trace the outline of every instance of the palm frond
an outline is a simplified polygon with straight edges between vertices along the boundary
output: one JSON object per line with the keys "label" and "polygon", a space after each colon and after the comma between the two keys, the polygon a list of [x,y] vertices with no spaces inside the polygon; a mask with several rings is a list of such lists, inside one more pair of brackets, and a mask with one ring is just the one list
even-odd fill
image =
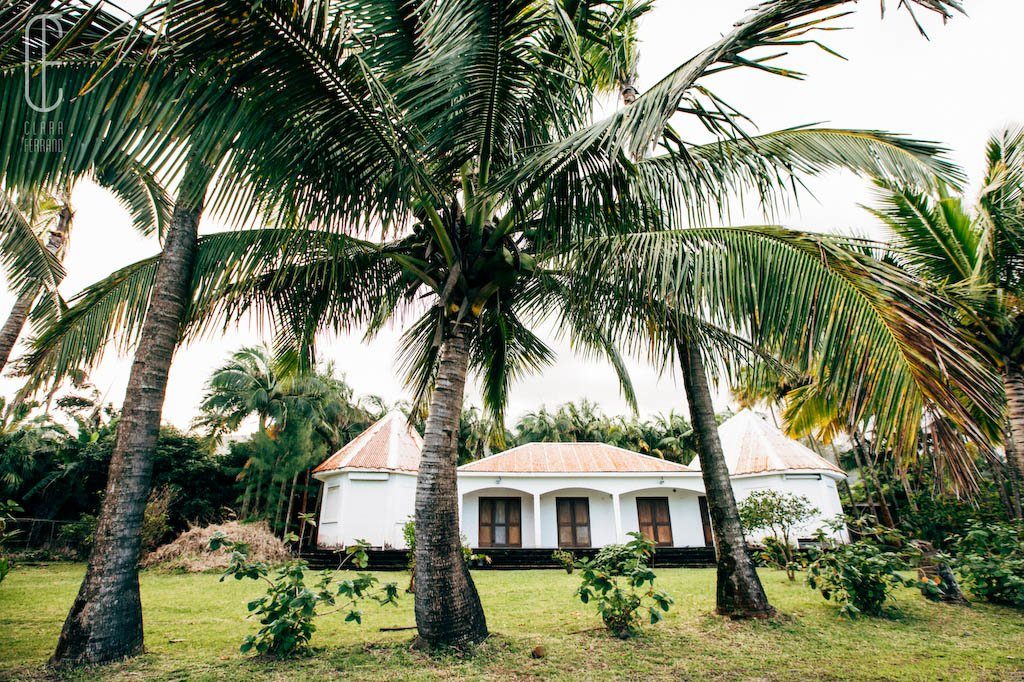
{"label": "palm frond", "polygon": [[[184,340],[224,329],[248,317],[260,325],[273,325],[281,334],[300,329],[290,314],[312,319],[306,328],[323,327],[344,332],[369,321],[382,296],[399,282],[400,271],[373,245],[329,232],[267,228],[206,235],[200,238],[192,286],[192,299],[182,332]],[[48,309],[39,314],[38,326],[41,330],[23,364],[23,371],[39,381],[60,382],[76,369],[93,367],[111,346],[122,352],[136,345],[147,308],[159,255],[123,268],[85,289],[71,300],[67,310]]]}
{"label": "palm frond", "polygon": [[802,374],[821,381],[833,399],[849,404],[851,425],[869,423],[902,453],[914,453],[924,410],[936,407],[976,443],[986,443],[967,404],[979,406],[990,419],[997,419],[1001,408],[992,401],[999,394],[998,379],[976,351],[949,322],[941,303],[900,271],[865,256],[860,248],[848,248],[841,239],[796,232],[773,226],[708,228],[609,237],[589,245],[588,253],[601,253],[600,262],[581,263],[580,271],[611,279],[617,287],[631,288],[633,301],[645,295],[684,309],[702,310],[701,317],[719,321],[727,329],[739,330],[756,347],[769,352]]}
{"label": "palm frond", "polygon": [[48,248],[42,237],[21,209],[7,193],[0,191],[0,262],[7,271],[9,287],[13,290],[20,291],[37,290],[41,283],[45,289],[51,292],[56,292],[57,286],[64,277],[64,270],[58,258]]}

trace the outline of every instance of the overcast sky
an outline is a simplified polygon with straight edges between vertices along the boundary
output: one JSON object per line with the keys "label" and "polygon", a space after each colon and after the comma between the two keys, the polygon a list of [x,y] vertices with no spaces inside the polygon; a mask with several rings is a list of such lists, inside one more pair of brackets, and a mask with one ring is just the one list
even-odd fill
{"label": "overcast sky", "polygon": [[[716,93],[754,119],[762,132],[809,123],[885,130],[943,142],[970,176],[974,194],[983,165],[983,146],[989,134],[1010,122],[1024,121],[1024,92],[1019,61],[1020,28],[1024,25],[1024,3],[1014,0],[965,0],[970,16],[959,17],[945,26],[937,21],[926,22],[931,41],[921,38],[904,12],[893,12],[899,0],[889,0],[890,13],[881,21],[877,2],[858,2],[855,14],[839,22],[852,29],[822,36],[849,61],[839,60],[812,47],[797,48],[785,64],[808,73],[805,81],[790,81],[754,72],[724,74],[712,82]],[[133,233],[127,214],[101,189],[84,182],[74,191],[75,223],[65,264],[68,274],[61,291],[68,296],[115,269],[156,253],[158,245]],[[640,90],[655,82],[675,66],[727,31],[755,0],[661,0],[641,28]],[[626,412],[613,371],[602,364],[582,361],[561,343],[553,343],[559,352],[558,363],[542,375],[522,381],[512,390],[510,415],[583,397],[595,401],[609,414]],[[870,192],[860,179],[838,173],[810,184],[814,196],[803,196],[798,207],[778,218],[787,225],[820,231],[855,231],[881,237],[881,232],[859,205],[870,202]],[[171,374],[164,420],[186,428],[195,413],[205,378],[234,348],[267,340],[255,329],[241,329],[179,348]],[[322,358],[331,359],[359,393],[376,394],[391,402],[406,397],[393,363],[397,331],[387,331],[368,343],[357,336],[320,338]],[[643,415],[686,409],[679,381],[632,361],[632,373]],[[110,402],[121,404],[131,358],[110,353],[91,378]],[[0,283],[0,315],[6,315],[14,300]],[[0,379],[0,392],[9,396],[19,384],[13,379]],[[200,226],[204,233],[226,228],[212,219]],[[761,215],[733,216],[733,222],[763,222]]]}

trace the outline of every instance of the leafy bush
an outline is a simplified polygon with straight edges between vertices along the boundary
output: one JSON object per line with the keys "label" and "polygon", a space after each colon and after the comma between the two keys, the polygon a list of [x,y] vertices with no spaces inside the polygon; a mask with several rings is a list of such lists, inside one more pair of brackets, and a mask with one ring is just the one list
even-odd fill
{"label": "leafy bush", "polygon": [[576,558],[574,554],[568,551],[557,549],[552,553],[552,559],[560,566],[566,570],[567,574],[572,574],[575,566]]}
{"label": "leafy bush", "polygon": [[[962,500],[950,496],[926,494],[917,496],[914,509],[904,503],[901,497],[895,498],[899,504],[898,517],[905,532],[911,537],[928,542],[941,551],[951,551],[951,541],[965,534],[970,526],[977,522],[995,523],[1006,520],[1006,512],[999,495],[998,486],[993,482],[982,477],[979,482],[980,489],[974,498],[972,504],[964,504]],[[930,487],[930,478],[923,481],[922,490]]]}
{"label": "leafy bush", "polygon": [[575,562],[574,567],[580,571],[582,582],[576,593],[584,605],[594,599],[605,626],[616,636],[624,639],[639,634],[642,626],[642,614],[646,612],[651,625],[661,621],[673,602],[667,594],[654,588],[655,574],[648,565],[656,546],[639,533],[629,533],[633,539],[625,545],[609,545],[602,549],[592,560],[584,559]]}
{"label": "leafy bush", "polygon": [[19,506],[12,501],[8,500],[7,502],[0,502],[0,582],[2,582],[10,570],[11,565],[9,560],[3,553],[3,547],[6,541],[16,535],[18,531],[7,531],[8,524],[14,520],[12,514],[22,510]]}
{"label": "leafy bush", "polygon": [[826,600],[832,601],[840,606],[840,614],[852,618],[862,614],[872,616],[883,616],[896,614],[895,607],[888,604],[897,588],[916,585],[916,581],[905,578],[900,572],[909,569],[907,557],[897,548],[904,544],[899,533],[888,529],[870,528],[859,528],[861,539],[848,544],[834,544],[823,542],[822,549],[816,559],[809,564],[807,582],[811,588],[818,589]]}
{"label": "leafy bush", "polygon": [[84,514],[76,521],[63,525],[58,532],[58,539],[79,558],[85,557],[90,552],[95,541],[95,535],[98,521],[96,517],[90,514]]}
{"label": "leafy bush", "polygon": [[[265,595],[248,603],[247,609],[260,619],[261,627],[256,634],[247,636],[240,647],[243,654],[255,649],[259,654],[279,658],[284,658],[306,653],[312,636],[316,630],[315,619],[318,608],[325,605],[337,607],[328,613],[345,612],[345,622],[362,623],[362,612],[359,607],[364,600],[371,599],[382,605],[397,603],[398,589],[395,583],[380,585],[375,575],[360,573],[353,578],[336,581],[331,571],[320,572],[316,584],[308,588],[305,582],[306,561],[290,561],[275,571],[271,578],[268,564],[249,560],[249,548],[245,543],[233,542],[220,532],[211,538],[210,549],[214,551],[224,547],[232,550],[231,562],[220,581],[232,575],[237,581],[245,578],[264,581],[268,587]],[[360,542],[346,549],[346,560],[357,568],[366,568],[368,543]]]}
{"label": "leafy bush", "polygon": [[171,504],[174,497],[170,488],[165,485],[152,491],[145,507],[141,529],[142,547],[144,551],[151,551],[160,546],[172,528],[169,521]]}
{"label": "leafy bush", "polygon": [[963,536],[955,540],[954,547],[956,554],[955,567],[970,592],[979,598],[994,603],[1024,608],[1024,523],[983,523],[977,522],[970,525]]}
{"label": "leafy bush", "polygon": [[795,572],[799,565],[795,560],[791,535],[794,528],[814,517],[819,511],[807,497],[770,490],[758,490],[750,493],[738,506],[739,516],[746,533],[755,533],[759,531],[769,531],[770,537],[765,539],[765,553],[762,557],[767,564],[785,570],[790,580],[795,580]]}

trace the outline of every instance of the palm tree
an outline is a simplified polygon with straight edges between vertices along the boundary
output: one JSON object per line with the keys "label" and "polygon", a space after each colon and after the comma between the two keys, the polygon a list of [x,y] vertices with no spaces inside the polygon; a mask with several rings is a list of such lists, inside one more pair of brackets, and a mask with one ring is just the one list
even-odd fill
{"label": "palm tree", "polygon": [[[23,206],[18,206],[16,202],[5,196],[0,202],[9,226],[13,224],[36,235],[49,233],[45,240],[45,248],[58,262],[62,261],[72,217],[70,205],[66,200],[62,202],[54,197],[42,197],[38,195],[27,197],[28,201],[22,201]],[[33,304],[38,297],[42,285],[38,284],[18,294],[14,306],[0,330],[0,372],[6,366],[12,351],[26,323]],[[7,234],[11,235],[14,230],[7,229]]]}
{"label": "palm tree", "polygon": [[[649,210],[651,195],[699,215],[714,210],[736,185],[753,185],[766,196],[784,188],[794,172],[811,173],[838,166],[906,178],[941,169],[932,148],[900,138],[862,131],[804,131],[722,145],[691,147],[671,135],[667,120],[680,111],[735,139],[735,120],[698,81],[717,70],[747,66],[784,73],[742,56],[751,50],[799,41],[824,12],[846,2],[778,0],[764,4],[726,36],[684,63],[630,106],[598,124],[590,121],[598,89],[591,62],[584,60],[615,25],[602,2],[486,2],[446,0],[418,5],[391,2],[182,1],[167,5],[155,63],[172,65],[175,75],[201,65],[205,80],[244,92],[245,128],[229,127],[233,134],[189,139],[189,153],[213,167],[217,140],[232,139],[231,171],[252,181],[244,198],[258,197],[288,217],[313,216],[323,230],[281,237],[269,230],[216,236],[202,245],[193,260],[193,239],[162,259],[182,265],[172,270],[147,261],[86,292],[80,302],[94,304],[112,288],[139,294],[142,276],[157,274],[151,311],[174,304],[163,319],[182,322],[189,275],[194,271],[192,320],[218,306],[228,314],[256,306],[273,308],[282,333],[304,341],[318,325],[342,331],[366,323],[373,332],[403,312],[423,312],[406,334],[405,369],[420,399],[430,400],[417,499],[417,619],[420,636],[431,645],[478,642],[488,633],[476,591],[460,554],[455,497],[455,438],[469,366],[483,373],[486,404],[499,421],[510,380],[549,361],[550,353],[520,317],[565,300],[559,278],[536,267],[583,237],[657,219]],[[57,321],[35,358],[57,375],[86,356],[94,359],[110,325],[94,327],[88,336],[69,331],[99,316],[136,331],[138,325],[101,304],[90,312],[87,305]],[[574,328],[583,340],[613,358],[613,349],[580,321]],[[384,230],[382,243],[367,243],[336,235],[336,231]],[[164,387],[171,339],[161,336],[161,368],[149,384]],[[673,145],[671,153],[636,164],[659,138]],[[951,0],[917,0],[918,5],[947,14],[958,5]],[[142,327],[144,347],[158,331]],[[202,206],[194,190],[186,207]]]}
{"label": "palm tree", "polygon": [[[169,177],[179,177],[176,197],[163,236],[159,265],[153,273],[153,293],[138,315],[137,352],[132,366],[108,474],[108,482],[86,575],[68,616],[52,661],[56,665],[103,662],[137,654],[143,647],[142,617],[137,574],[142,516],[148,496],[160,419],[171,361],[180,337],[194,267],[199,223],[213,179],[240,127],[253,131],[274,114],[245,122],[238,90],[227,81],[210,79],[210,70],[194,63],[187,68],[151,58],[155,37],[149,27],[106,12],[102,3],[13,1],[0,11],[0,95],[5,113],[2,145],[11,152],[0,163],[0,173],[8,187],[26,190],[76,180],[125,157],[145,168],[161,168]],[[24,32],[25,23],[42,13],[61,24],[61,65],[43,64],[48,76],[37,84],[52,91],[47,101],[56,102],[58,90],[77,94],[46,115],[46,124],[63,131],[65,147],[62,154],[36,154],[18,147],[19,135],[40,122],[40,115],[18,90],[35,85],[19,76],[25,68],[20,47],[53,60],[52,46]],[[225,173],[219,186],[227,192],[240,192],[236,174]],[[55,369],[43,378],[55,381],[65,374]],[[61,315],[58,305],[47,311],[51,319]],[[259,133],[268,139],[273,126]]]}
{"label": "palm tree", "polygon": [[266,347],[245,347],[233,353],[226,364],[216,369],[207,382],[206,392],[200,405],[201,415],[193,425],[207,431],[210,440],[218,441],[222,435],[237,431],[243,421],[252,416],[258,419],[258,430],[255,438],[265,445],[272,443],[273,459],[264,462],[253,458],[246,462],[239,477],[245,482],[242,510],[243,518],[259,506],[263,484],[267,483],[266,495],[272,496],[270,484],[280,480],[282,489],[291,480],[291,494],[277,494],[277,517],[281,516],[286,498],[289,509],[285,513],[285,532],[292,516],[291,509],[299,476],[312,464],[317,455],[311,452],[313,443],[321,450],[336,449],[369,423],[369,415],[353,401],[352,390],[344,381],[333,376],[333,369],[329,368],[323,373],[303,371],[296,365],[281,364]]}
{"label": "palm tree", "polygon": [[[895,259],[955,304],[955,321],[975,339],[978,348],[1000,373],[1005,397],[1005,417],[1002,440],[1006,447],[1007,463],[1018,488],[1024,483],[1024,317],[1019,303],[1024,294],[1024,278],[1021,267],[1024,227],[1024,127],[1014,126],[997,133],[989,140],[986,151],[987,168],[980,193],[974,206],[940,182],[931,191],[890,182],[879,182],[879,205],[872,212],[895,233]],[[1015,512],[1021,514],[1018,497]]]}
{"label": "palm tree", "polygon": [[[747,555],[717,431],[707,366],[734,368],[759,360],[819,382],[830,397],[842,397],[849,406],[851,423],[873,423],[876,432],[907,457],[917,453],[919,427],[926,412],[939,410],[970,435],[978,434],[972,411],[961,402],[964,397],[992,412],[993,378],[983,362],[947,322],[940,302],[896,268],[871,258],[860,242],[757,225],[753,227],[695,228],[606,237],[594,241],[572,264],[572,270],[592,285],[579,287],[580,298],[570,312],[599,324],[606,334],[639,352],[647,351],[660,366],[673,356],[679,361],[698,447],[719,558],[718,611],[732,616],[763,615],[772,612]],[[946,437],[949,451],[966,450],[961,439]]]}
{"label": "palm tree", "polygon": [[[61,303],[57,289],[65,275],[61,266],[71,233],[74,213],[71,203],[72,184],[63,182],[54,192],[40,191],[21,192],[16,199],[0,193],[0,243],[3,247],[3,260],[11,268],[12,282],[21,286],[11,312],[0,330],[0,372],[4,369],[29,317],[29,313],[43,290],[48,292],[47,306]],[[112,163],[90,174],[97,184],[111,191],[132,217],[134,226],[143,234],[162,233],[168,219],[169,199],[154,177],[139,165],[128,159],[116,159]]]}

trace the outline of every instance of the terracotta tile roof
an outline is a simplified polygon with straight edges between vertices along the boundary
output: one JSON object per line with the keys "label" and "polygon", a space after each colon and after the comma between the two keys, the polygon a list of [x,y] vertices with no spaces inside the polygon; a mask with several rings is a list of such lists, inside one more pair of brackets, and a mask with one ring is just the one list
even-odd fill
{"label": "terracotta tile roof", "polygon": [[692,472],[691,468],[681,464],[644,455],[602,443],[529,443],[458,467],[460,472],[528,473],[602,473],[611,472],[634,473],[669,473]]}
{"label": "terracotta tile roof", "polygon": [[408,423],[406,416],[396,411],[389,413],[314,469],[312,473],[317,473],[345,469],[359,469],[405,471],[417,472],[423,443],[421,435]]}
{"label": "terracotta tile roof", "polygon": [[[790,439],[760,416],[749,410],[743,410],[719,426],[719,434],[729,472],[733,475],[794,471],[829,471],[846,476],[843,471],[797,441]],[[690,466],[700,468],[699,458],[694,458]]]}

